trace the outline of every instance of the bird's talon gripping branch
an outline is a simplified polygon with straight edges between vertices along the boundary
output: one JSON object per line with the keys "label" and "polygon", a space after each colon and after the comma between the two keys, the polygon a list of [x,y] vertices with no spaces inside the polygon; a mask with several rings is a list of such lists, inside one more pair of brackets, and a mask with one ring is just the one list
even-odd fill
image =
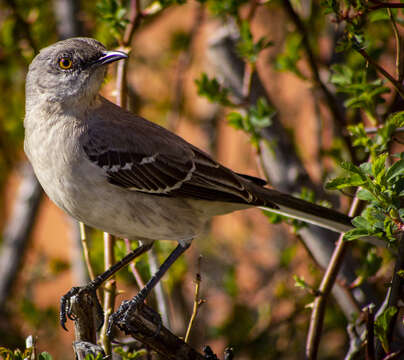
{"label": "bird's talon gripping branch", "polygon": [[63,329],[67,331],[66,325],[67,318],[73,321],[76,320],[76,317],[72,311],[71,301],[72,297],[77,296],[77,301],[80,305],[84,296],[89,296],[93,305],[95,306],[99,318],[103,320],[103,310],[99,302],[97,297],[96,290],[91,283],[89,285],[81,287],[74,287],[61,297],[60,304],[60,323]]}
{"label": "bird's talon gripping branch", "polygon": [[123,301],[117,311],[110,316],[108,326],[107,333],[108,337],[111,337],[113,328],[115,324],[121,323],[126,324],[128,321],[131,313],[137,309],[138,307],[142,305],[144,301],[143,297],[138,294],[130,300]]}

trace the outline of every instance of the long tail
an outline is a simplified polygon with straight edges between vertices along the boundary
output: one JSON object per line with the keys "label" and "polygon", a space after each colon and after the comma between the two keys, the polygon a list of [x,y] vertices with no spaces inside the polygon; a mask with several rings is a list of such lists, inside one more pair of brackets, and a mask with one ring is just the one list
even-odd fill
{"label": "long tail", "polygon": [[260,187],[259,196],[260,199],[263,203],[260,208],[273,212],[323,227],[336,232],[343,233],[352,229],[351,218],[337,211],[318,205],[311,203],[271,189]]}

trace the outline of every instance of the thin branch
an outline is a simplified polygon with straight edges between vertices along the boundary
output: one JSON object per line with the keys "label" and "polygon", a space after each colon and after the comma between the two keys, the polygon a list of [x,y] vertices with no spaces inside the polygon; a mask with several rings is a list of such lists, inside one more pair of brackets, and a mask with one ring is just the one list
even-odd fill
{"label": "thin branch", "polygon": [[[104,323],[100,333],[100,341],[106,354],[107,355],[111,355],[112,351],[110,339],[107,335],[107,331],[109,322],[109,318],[114,310],[116,293],[116,284],[115,277],[111,277],[110,279],[105,282],[104,289]],[[106,270],[113,266],[115,264],[114,245],[116,240],[114,236],[108,233],[104,233],[104,261]]]}
{"label": "thin branch", "polygon": [[306,53],[308,62],[312,73],[313,79],[314,84],[318,86],[322,92],[335,121],[337,123],[343,128],[346,124],[346,119],[339,106],[338,107],[338,102],[334,95],[330,91],[321,79],[319,70],[316,59],[311,47],[307,30],[304,24],[297,13],[296,13],[289,0],[285,0],[283,3],[285,9],[295,25],[298,31],[302,37],[302,43]]}
{"label": "thin branch", "polygon": [[[129,265],[132,273],[134,277],[136,282],[139,289],[142,289],[145,285],[142,278],[141,278],[140,274],[135,265],[132,261]],[[125,238],[124,240],[127,252],[128,253],[132,251],[129,240]]]}
{"label": "thin branch", "polygon": [[365,58],[368,63],[375,67],[377,71],[381,73],[388,80],[389,80],[399,94],[404,100],[404,89],[403,85],[399,82],[389,73],[381,66],[375,61],[371,58],[365,50],[361,48],[355,47],[355,50],[359,53]]}
{"label": "thin branch", "polygon": [[382,2],[378,2],[377,4],[367,7],[369,8],[367,9],[372,11],[384,8],[390,9],[393,8],[404,8],[404,4],[402,3],[394,3]]}
{"label": "thin branch", "polygon": [[402,43],[401,36],[400,36],[394,16],[390,8],[387,9],[387,10],[392,26],[394,34],[396,45],[396,76],[398,80],[399,83],[403,83],[402,82],[404,78],[404,72],[402,54]]}
{"label": "thin branch", "polygon": [[[399,271],[404,271],[404,232],[402,232],[398,244],[398,250],[397,259],[395,264],[393,276],[390,290],[388,293],[388,301],[387,303],[389,307],[398,307],[398,304],[403,295],[404,289],[404,278],[400,275]],[[398,311],[392,318],[387,332],[387,337],[390,344],[392,340],[398,314]]]}
{"label": "thin branch", "polygon": [[[320,295],[315,298],[310,323],[306,345],[306,359],[312,360],[317,359],[317,355],[320,342],[327,301],[339,271],[343,262],[344,256],[349,243],[343,240],[343,234],[341,234],[331,258],[327,269],[320,285],[319,290]],[[357,210],[360,200],[355,196],[351,205],[348,215],[353,218]]]}
{"label": "thin branch", "polygon": [[198,261],[198,270],[195,276],[195,290],[194,299],[193,310],[188,326],[184,340],[187,343],[189,339],[191,329],[193,325],[201,305],[207,301],[204,300],[199,298],[201,279],[202,281],[201,274],[201,262],[202,258],[203,257],[199,256]]}
{"label": "thin branch", "polygon": [[80,234],[82,244],[83,252],[84,259],[86,264],[89,276],[91,281],[94,280],[95,276],[94,271],[91,264],[87,239],[86,233],[85,224],[81,222],[79,222]]}
{"label": "thin branch", "polygon": [[374,306],[375,305],[371,304],[365,308],[365,316],[367,332],[366,343],[366,360],[375,360],[374,336]]}
{"label": "thin branch", "polygon": [[[365,128],[365,132],[368,134],[373,134],[377,133],[377,132],[379,129],[379,127],[368,127],[370,128]],[[399,133],[404,132],[404,127],[400,127],[402,128],[397,128],[394,133]]]}
{"label": "thin branch", "polygon": [[129,23],[126,28],[125,31],[122,41],[122,46],[127,47],[125,46],[129,46],[132,40],[135,31],[139,26],[143,15],[140,8],[140,0],[131,0],[130,5],[130,16]]}
{"label": "thin branch", "polygon": [[[153,290],[156,298],[157,305],[158,311],[161,317],[163,325],[170,329],[169,307],[167,300],[167,296],[165,291],[163,287],[163,282],[161,281],[156,284]],[[148,258],[149,266],[151,274],[155,274],[159,268],[159,263],[156,252],[152,247],[148,253]]]}

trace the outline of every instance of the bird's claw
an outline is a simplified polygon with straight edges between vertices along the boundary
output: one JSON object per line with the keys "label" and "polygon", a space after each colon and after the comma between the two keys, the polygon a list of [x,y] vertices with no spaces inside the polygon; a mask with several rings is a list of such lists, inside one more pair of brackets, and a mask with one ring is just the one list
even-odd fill
{"label": "bird's claw", "polygon": [[[85,286],[79,287],[74,287],[61,297],[60,302],[60,323],[63,329],[67,331],[66,324],[68,318],[73,321],[76,319],[72,311],[71,302],[72,297],[77,296],[77,301],[79,304],[83,297],[87,295],[91,298],[94,305],[95,305],[98,316],[103,322],[103,310],[98,300],[96,293],[96,289],[90,284]],[[100,326],[102,326],[102,322]]]}
{"label": "bird's claw", "polygon": [[[108,337],[111,337],[114,325],[123,324],[129,328],[130,328],[129,320],[132,313],[137,309],[144,304],[144,298],[139,294],[130,300],[123,301],[117,311],[110,316],[108,325],[107,332]],[[155,336],[159,334],[162,324],[161,318],[159,314],[153,311],[153,314],[150,313],[151,308],[145,307],[146,313],[148,317],[150,317],[153,322],[158,322],[158,328],[156,332],[153,336]]]}

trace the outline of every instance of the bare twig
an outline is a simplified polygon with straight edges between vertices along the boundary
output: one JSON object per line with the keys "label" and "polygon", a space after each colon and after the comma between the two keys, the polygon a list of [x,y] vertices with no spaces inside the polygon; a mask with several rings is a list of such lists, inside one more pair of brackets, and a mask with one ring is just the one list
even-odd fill
{"label": "bare twig", "polygon": [[94,280],[95,276],[94,271],[91,264],[87,239],[86,233],[85,224],[79,221],[80,235],[83,249],[83,253],[88,272],[90,279],[90,280]]}
{"label": "bare twig", "polygon": [[[139,288],[140,289],[142,289],[145,285],[141,277],[139,272],[136,267],[134,262],[131,262],[129,266]],[[132,251],[129,240],[125,238],[124,240],[127,252],[128,253]]]}
{"label": "bare twig", "polygon": [[[377,133],[377,132],[379,129],[379,127],[367,127],[369,128],[365,128],[365,132],[368,134],[373,134]],[[395,133],[399,133],[404,132],[404,128],[402,126],[401,128],[397,128],[395,131]]]}
{"label": "bare twig", "polygon": [[[346,249],[349,243],[343,240],[343,234],[341,234],[339,238],[328,267],[323,278],[319,288],[319,296],[315,297],[306,344],[306,358],[312,360],[317,359],[318,349],[322,333],[323,322],[328,298],[334,284],[339,271],[343,262]],[[348,215],[351,217],[355,215],[360,201],[356,196],[351,205]]]}
{"label": "bare twig", "polygon": [[387,80],[389,80],[401,97],[404,99],[404,86],[398,81],[389,73],[381,66],[368,55],[368,54],[363,48],[355,47],[355,50],[363,56],[368,63],[375,67],[377,71],[381,73]]}
{"label": "bare twig", "polygon": [[[112,352],[110,339],[107,335],[107,331],[109,322],[109,318],[114,310],[116,293],[116,284],[115,277],[111,277],[110,279],[106,281],[103,288],[104,290],[104,323],[102,328],[100,332],[100,341],[106,354],[110,356]],[[112,234],[104,233],[104,258],[105,270],[109,269],[111,266],[115,264],[115,257],[114,252],[115,238]]]}
{"label": "bare twig", "polygon": [[202,281],[201,274],[201,262],[202,258],[203,257],[199,256],[198,261],[198,270],[195,276],[195,291],[194,298],[193,311],[189,322],[184,340],[187,343],[189,339],[191,329],[196,318],[196,317],[201,305],[207,301],[204,300],[199,298],[201,279]]}
{"label": "bare twig", "polygon": [[[404,299],[404,278],[400,275],[400,271],[404,271],[404,232],[402,232],[398,241],[397,259],[394,267],[394,271],[390,287],[384,302],[384,308],[391,307],[398,307],[400,299]],[[389,344],[392,342],[398,314],[398,311],[392,318],[389,324],[387,332],[387,338]],[[377,343],[376,348],[376,354],[379,358],[382,353],[383,353],[383,349],[380,343]],[[377,315],[381,315],[381,310],[379,310]]]}
{"label": "bare twig", "polygon": [[402,43],[401,36],[400,36],[394,16],[390,8],[387,9],[387,10],[392,26],[394,34],[396,45],[396,75],[398,82],[402,83],[404,77],[402,53]]}
{"label": "bare twig", "polygon": [[388,9],[397,8],[404,8],[404,4],[402,3],[398,3],[380,2],[375,3],[377,4],[367,7],[369,8],[367,9],[372,11],[384,8]]}
{"label": "bare twig", "polygon": [[366,360],[375,360],[374,336],[374,306],[375,305],[371,304],[364,309],[365,313],[366,326],[367,330],[366,345]]}
{"label": "bare twig", "polygon": [[[153,290],[156,297],[157,306],[162,320],[163,325],[170,329],[170,323],[169,312],[168,308],[167,297],[163,287],[163,281],[158,282]],[[152,247],[148,252],[148,256],[150,271],[152,275],[157,272],[159,268],[159,263],[156,252]]]}

